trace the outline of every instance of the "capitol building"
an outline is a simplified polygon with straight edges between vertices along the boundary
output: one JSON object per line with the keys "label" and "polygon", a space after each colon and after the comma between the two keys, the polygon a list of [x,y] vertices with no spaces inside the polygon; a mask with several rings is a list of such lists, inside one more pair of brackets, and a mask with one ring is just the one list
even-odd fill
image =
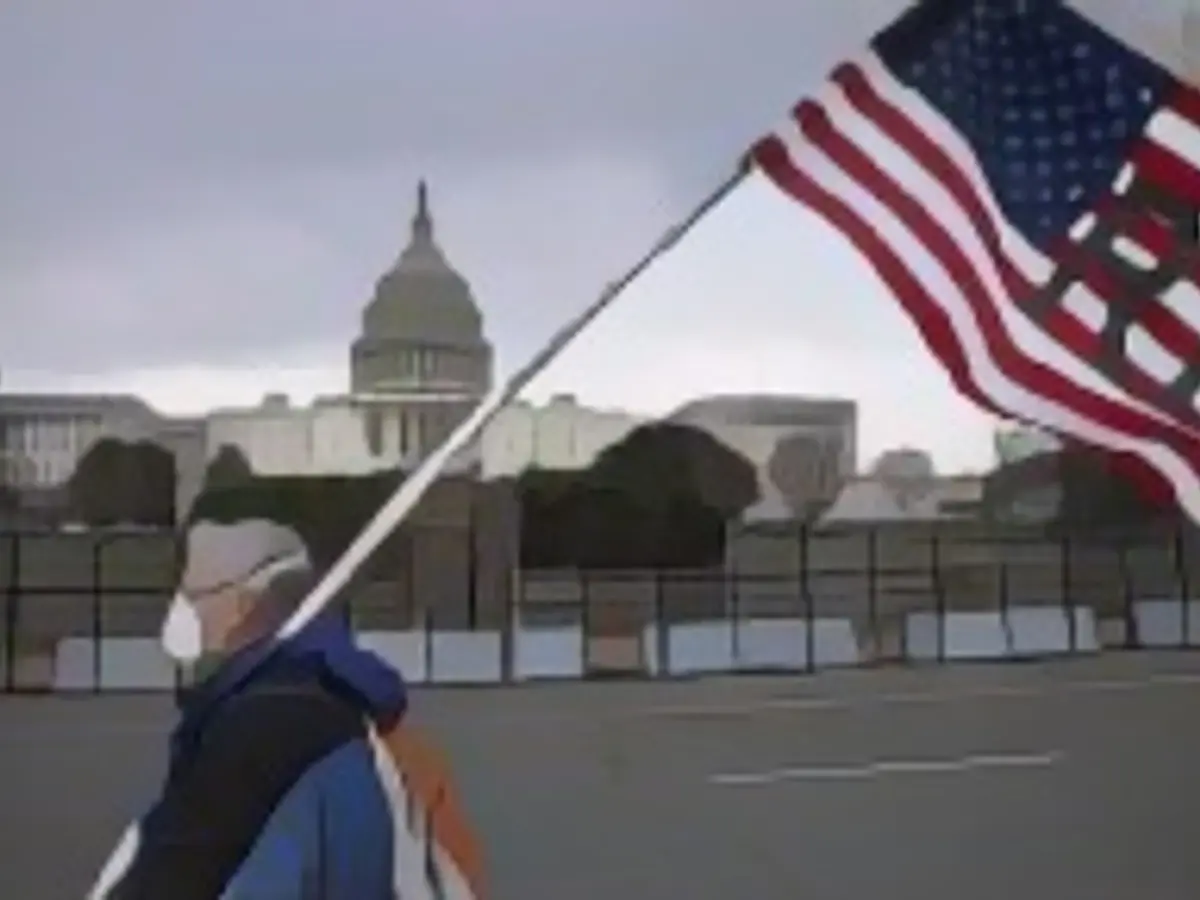
{"label": "capitol building", "polygon": [[[451,263],[438,240],[428,186],[418,183],[408,242],[379,278],[361,310],[359,328],[348,349],[346,388],[341,392],[296,405],[283,393],[272,393],[252,405],[216,409],[201,417],[184,419],[162,415],[136,396],[0,393],[0,483],[27,497],[59,498],[76,465],[96,439],[155,440],[175,454],[177,472],[176,510],[187,510],[200,489],[206,464],[225,447],[237,447],[256,473],[267,476],[360,475],[399,468],[409,472],[438,447],[495,386],[494,354],[480,306],[467,279]],[[857,410],[854,402],[822,398],[720,395],[692,400],[667,420],[707,430],[756,466],[763,500],[751,518],[778,518],[788,513],[769,471],[776,442],[797,432],[816,436],[830,449],[829,472],[839,481],[854,473],[857,453]],[[448,472],[488,479],[516,476],[529,467],[568,470],[588,468],[598,454],[646,422],[646,417],[626,410],[592,408],[563,393],[538,404],[519,399],[499,412],[477,441],[448,466]]]}
{"label": "capitol building", "polygon": [[[493,380],[493,349],[484,332],[484,319],[467,280],[449,263],[437,240],[427,184],[420,182],[409,240],[393,265],[380,276],[362,312],[359,334],[349,349],[349,392],[318,399],[308,406],[292,406],[284,395],[270,395],[255,407],[213,410],[207,418],[205,456],[211,459],[224,444],[238,447],[260,474],[361,474],[394,467],[411,468],[441,443],[491,389]],[[463,457],[459,469],[477,466],[478,458]]]}

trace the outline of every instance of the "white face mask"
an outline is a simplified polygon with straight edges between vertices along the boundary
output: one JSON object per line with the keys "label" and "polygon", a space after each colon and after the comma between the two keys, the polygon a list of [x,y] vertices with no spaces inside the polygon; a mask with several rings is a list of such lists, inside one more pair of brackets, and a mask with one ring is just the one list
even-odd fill
{"label": "white face mask", "polygon": [[[204,646],[202,622],[193,603],[181,590],[174,596],[161,630],[161,643],[167,655],[181,664],[191,664],[197,662],[208,648]],[[309,567],[308,554],[301,552],[274,561],[255,572],[242,584],[244,588],[255,592],[263,590],[281,572]]]}
{"label": "white face mask", "polygon": [[190,600],[183,593],[177,593],[173,599],[161,631],[162,645],[168,656],[180,663],[193,663],[200,658],[204,650],[202,625],[199,616]]}

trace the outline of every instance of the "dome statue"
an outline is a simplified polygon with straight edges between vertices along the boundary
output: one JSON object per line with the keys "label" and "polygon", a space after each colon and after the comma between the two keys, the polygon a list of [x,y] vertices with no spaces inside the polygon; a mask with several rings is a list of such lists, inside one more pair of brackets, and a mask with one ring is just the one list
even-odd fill
{"label": "dome statue", "polygon": [[373,296],[362,314],[362,331],[351,350],[353,392],[380,392],[459,389],[482,394],[491,386],[492,350],[484,335],[482,315],[466,279],[449,264],[436,241],[426,181],[418,184],[416,212],[412,221],[410,240],[393,266],[378,279]]}

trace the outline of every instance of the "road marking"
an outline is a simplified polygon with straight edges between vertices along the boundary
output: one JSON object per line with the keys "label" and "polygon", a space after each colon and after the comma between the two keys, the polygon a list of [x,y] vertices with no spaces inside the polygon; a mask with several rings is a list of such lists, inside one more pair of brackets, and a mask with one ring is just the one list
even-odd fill
{"label": "road marking", "polygon": [[847,780],[858,781],[894,775],[952,774],[983,770],[1043,768],[1058,764],[1065,756],[1059,751],[1032,754],[978,754],[955,759],[933,759],[883,760],[865,764],[849,766],[842,765],[790,767],[751,772],[714,774],[708,777],[709,783],[721,786],[758,786],[790,781],[834,781]]}
{"label": "road marking", "polygon": [[1084,680],[1025,686],[995,686],[943,691],[934,690],[906,691],[842,697],[776,697],[723,703],[663,705],[640,709],[635,715],[653,717],[706,719],[744,716],[760,712],[775,712],[842,711],[856,708],[884,705],[924,705],[988,699],[1016,699],[1064,694],[1144,691],[1162,688],[1200,686],[1200,673],[1175,673],[1149,676],[1139,679]]}

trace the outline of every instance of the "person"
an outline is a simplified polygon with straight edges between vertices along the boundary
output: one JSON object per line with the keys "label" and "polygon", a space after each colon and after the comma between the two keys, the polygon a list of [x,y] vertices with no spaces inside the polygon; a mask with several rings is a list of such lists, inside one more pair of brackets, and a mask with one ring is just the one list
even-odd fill
{"label": "person", "polygon": [[187,531],[184,569],[162,629],[166,651],[195,672],[194,685],[180,692],[180,720],[171,738],[168,772],[159,799],[126,833],[90,897],[120,900],[390,900],[397,898],[477,898],[483,896],[480,855],[440,753],[408,723],[406,688],[399,674],[378,657],[358,647],[343,617],[324,612],[290,639],[277,641],[275,633],[316,580],[304,542],[295,531],[270,520],[250,519],[231,523],[197,521]]}

